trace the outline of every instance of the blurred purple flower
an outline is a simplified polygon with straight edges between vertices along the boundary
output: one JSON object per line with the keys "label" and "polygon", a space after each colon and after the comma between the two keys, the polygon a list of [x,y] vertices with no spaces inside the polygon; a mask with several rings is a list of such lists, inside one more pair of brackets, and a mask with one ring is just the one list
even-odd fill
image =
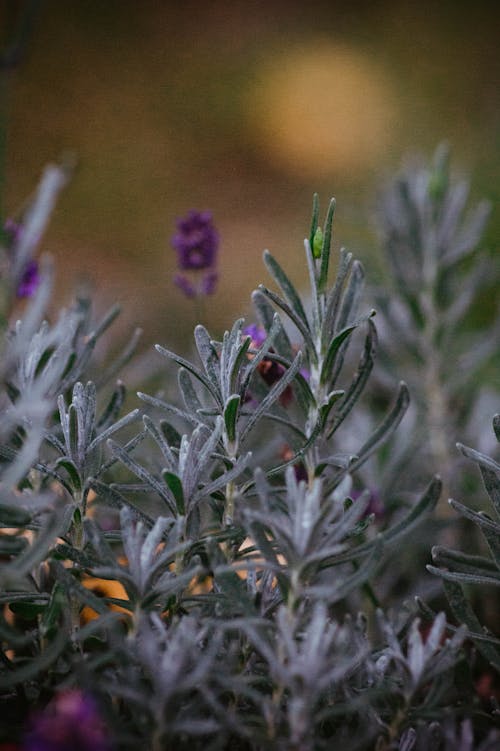
{"label": "blurred purple flower", "polygon": [[204,275],[202,279],[200,288],[202,293],[206,295],[210,295],[214,293],[218,279],[218,272],[212,271]]}
{"label": "blurred purple flower", "polygon": [[[16,297],[23,298],[31,297],[36,291],[40,283],[39,266],[37,260],[31,259],[26,264],[16,287]],[[23,225],[9,218],[4,225],[4,230],[7,236],[8,247],[11,263],[14,261],[16,247],[23,230]]]}
{"label": "blurred purple flower", "polygon": [[[210,295],[214,293],[219,275],[215,269],[219,240],[218,234],[213,224],[211,212],[191,210],[186,216],[177,221],[177,232],[172,238],[172,244],[177,253],[179,270],[184,273],[175,275],[174,282],[184,293],[188,297],[195,297],[199,295]],[[205,272],[200,276],[200,272]]]}
{"label": "blurred purple flower", "polygon": [[40,282],[39,268],[37,260],[30,260],[26,266],[20,281],[17,287],[16,294],[18,298],[22,298],[31,297],[35,292]]}
{"label": "blurred purple flower", "polygon": [[[365,517],[373,514],[376,520],[381,520],[385,515],[385,508],[378,490],[373,488],[369,488],[370,495],[368,504],[363,515]],[[362,495],[362,490],[352,489],[350,495],[354,501]]]}
{"label": "blurred purple flower", "polygon": [[261,346],[264,341],[266,337],[266,333],[263,327],[257,324],[251,324],[243,329],[243,335],[251,337],[251,346],[253,349],[257,349]]}
{"label": "blurred purple flower", "polygon": [[174,284],[182,290],[187,297],[196,297],[196,289],[189,279],[185,275],[177,274],[174,277]]}
{"label": "blurred purple flower", "polygon": [[111,747],[103,722],[100,716],[94,699],[78,690],[70,690],[62,693],[55,697],[43,711],[35,715],[31,727],[24,740],[23,751],[110,751]]}
{"label": "blurred purple flower", "polygon": [[219,238],[212,220],[212,214],[207,211],[199,212],[195,210],[190,210],[186,217],[177,220],[177,232],[172,239],[172,244],[178,255],[178,265],[180,270],[189,271],[207,269],[213,269],[216,260]]}

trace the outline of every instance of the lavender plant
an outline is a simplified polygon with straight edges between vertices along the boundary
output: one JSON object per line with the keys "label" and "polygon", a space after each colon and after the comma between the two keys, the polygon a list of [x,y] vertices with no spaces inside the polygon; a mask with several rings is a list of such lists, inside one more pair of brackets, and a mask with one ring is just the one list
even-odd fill
{"label": "lavender plant", "polygon": [[[179,400],[139,392],[141,407],[126,411],[124,384],[109,384],[132,351],[128,346],[116,364],[96,369],[95,342],[111,325],[115,311],[93,325],[89,303],[80,301],[51,324],[45,321],[51,278],[46,263],[40,263],[40,280],[16,325],[16,290],[32,256],[31,238],[39,237],[65,172],[51,167],[4,257],[5,342],[2,370],[0,472],[0,603],[0,739],[25,750],[46,749],[65,751],[78,741],[81,749],[209,749],[313,751],[342,744],[347,750],[432,748],[452,749],[458,737],[465,751],[498,742],[493,715],[482,706],[470,667],[467,624],[448,637],[444,613],[432,615],[430,628],[422,624],[411,605],[386,613],[378,591],[377,572],[389,555],[394,562],[406,536],[436,505],[442,488],[438,477],[428,479],[427,488],[415,488],[415,503],[394,523],[378,527],[369,492],[354,494],[352,485],[360,468],[395,432],[409,403],[408,387],[400,383],[391,408],[354,450],[346,448],[350,416],[356,412],[373,367],[377,342],[373,310],[362,310],[363,267],[342,249],[335,279],[330,282],[333,201],[320,228],[317,196],[309,235],[304,244],[310,291],[301,295],[274,257],[267,250],[263,257],[278,290],[262,286],[252,294],[257,320],[247,325],[239,318],[218,342],[201,324],[194,329],[196,363],[157,344],[170,378],[175,367]],[[192,212],[180,227],[177,245],[183,270],[213,272],[218,239],[210,216]],[[78,723],[78,737],[69,730]]]}
{"label": "lavender plant", "polygon": [[490,301],[492,287],[498,279],[496,268],[487,253],[478,254],[478,248],[490,211],[489,203],[483,200],[474,206],[468,206],[470,187],[467,179],[460,179],[451,174],[448,146],[444,143],[437,149],[431,164],[411,164],[391,181],[380,194],[377,218],[385,265],[384,286],[374,291],[384,343],[378,380],[389,384],[394,372],[403,373],[409,384],[413,400],[412,429],[406,432],[407,439],[391,452],[391,465],[387,471],[388,478],[399,477],[402,484],[406,475],[410,483],[422,460],[442,475],[446,491],[438,508],[439,517],[449,516],[448,495],[463,490],[462,471],[454,450],[454,442],[459,434],[475,441],[484,439],[477,431],[478,418],[477,411],[485,390],[477,387],[483,372],[491,367],[498,352],[499,316],[494,314],[487,330],[483,328],[479,339],[471,317],[473,306],[480,297]]}
{"label": "lavender plant", "polygon": [[[493,629],[497,624],[500,612],[498,595],[496,589],[500,584],[499,567],[500,525],[497,519],[500,515],[500,465],[492,458],[472,448],[457,443],[458,448],[464,456],[475,462],[480,471],[484,485],[490,499],[495,517],[491,518],[486,512],[474,510],[452,499],[449,502],[451,507],[466,519],[478,526],[483,536],[490,556],[468,554],[441,546],[435,546],[432,550],[433,561],[436,565],[428,566],[429,571],[441,577],[453,613],[456,619],[467,626],[469,638],[473,639],[479,652],[496,671],[500,671],[500,638],[487,627],[482,626],[471,605],[465,589],[471,585],[485,585],[491,588],[487,597],[488,605],[486,609]],[[496,439],[500,443],[500,415],[494,415],[493,424]]]}

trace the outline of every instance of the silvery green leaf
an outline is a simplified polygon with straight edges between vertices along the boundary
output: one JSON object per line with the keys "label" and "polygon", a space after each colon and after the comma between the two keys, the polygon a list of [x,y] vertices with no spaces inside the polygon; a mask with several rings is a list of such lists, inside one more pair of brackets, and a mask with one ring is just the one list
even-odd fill
{"label": "silvery green leaf", "polygon": [[460,443],[457,443],[457,447],[462,454],[478,464],[479,466],[491,471],[500,477],[500,464],[495,461],[490,457],[480,452],[466,446]]}
{"label": "silvery green leaf", "polygon": [[[456,582],[445,580],[443,584],[452,611],[457,620],[467,626],[469,635],[473,638],[474,633],[479,633],[484,632],[478,619],[465,596],[462,588],[460,584]],[[498,670],[500,670],[500,650],[487,641],[477,640],[476,645],[478,650],[486,659],[491,664]]]}
{"label": "silvery green leaf", "polygon": [[336,335],[333,338],[329,344],[322,366],[320,377],[320,383],[324,385],[329,382],[331,382],[332,370],[336,356],[342,344],[350,335],[354,331],[358,324],[354,324],[341,331]]}
{"label": "silvery green leaf", "polygon": [[429,565],[425,566],[429,572],[435,574],[448,581],[457,582],[465,584],[478,584],[500,586],[500,574],[496,574],[490,573],[486,574],[482,573],[466,573],[454,571],[448,571]]}
{"label": "silvery green leaf", "polygon": [[[297,399],[305,414],[308,414],[309,407],[316,407],[316,401],[312,392],[309,383],[300,371],[296,374],[294,385],[296,388]],[[287,370],[291,365],[291,361],[272,352],[266,354],[266,358],[281,365]],[[308,353],[302,353],[303,356]]]}
{"label": "silvery green leaf", "polygon": [[265,339],[257,350],[252,356],[245,368],[242,377],[242,391],[244,394],[248,387],[251,377],[258,367],[262,360],[270,354],[268,350],[272,347],[275,338],[281,326],[281,322],[278,315],[274,314],[271,326],[267,334]]}
{"label": "silvery green leaf", "polygon": [[227,401],[224,410],[224,415],[225,430],[230,444],[233,444],[236,439],[237,433],[237,428],[236,428],[241,399],[240,394],[233,394]]}
{"label": "silvery green leaf", "polygon": [[490,498],[496,514],[500,519],[500,474],[483,466],[480,466],[480,470],[485,488]]}
{"label": "silvery green leaf", "polygon": [[330,201],[325,220],[323,232],[323,242],[321,250],[321,259],[320,272],[318,282],[318,288],[320,292],[323,292],[326,286],[328,278],[329,265],[331,246],[333,222],[336,204],[334,197]]}
{"label": "silvery green leaf", "polygon": [[183,516],[185,513],[185,505],[183,488],[181,480],[175,473],[167,470],[162,470],[162,476],[165,482],[173,496],[177,507],[178,514]]}
{"label": "silvery green leaf", "polygon": [[482,236],[491,210],[491,206],[488,201],[483,201],[474,208],[466,219],[465,224],[461,229],[459,237],[454,239],[453,245],[443,257],[442,262],[444,267],[449,267],[462,259],[476,247]]}
{"label": "silvery green leaf", "polygon": [[452,507],[456,511],[482,528],[488,529],[495,535],[500,536],[500,523],[496,522],[492,519],[482,512],[475,511],[451,498],[449,503]]}
{"label": "silvery green leaf", "polygon": [[215,388],[219,388],[220,366],[219,359],[215,348],[206,328],[199,324],[195,328],[194,333],[196,346],[207,376]]}
{"label": "silvery green leaf", "polygon": [[374,451],[378,449],[380,445],[386,441],[399,425],[409,405],[409,394],[408,389],[405,383],[401,381],[397,398],[393,408],[360,449],[357,451],[358,459],[353,463],[352,470],[357,469]]}
{"label": "silvery green leaf", "polygon": [[244,379],[244,370],[243,365],[248,359],[248,353],[251,343],[251,336],[245,336],[237,351],[236,355],[233,359],[233,363],[231,368],[229,380],[229,389],[233,392],[239,391],[243,393],[245,386],[241,384]]}
{"label": "silvery green leaf", "polygon": [[93,479],[89,482],[90,486],[103,501],[113,507],[119,509],[123,508],[125,506],[130,509],[136,518],[145,522],[150,526],[153,526],[154,520],[152,517],[141,510],[128,501],[124,496],[120,494],[112,484],[108,485],[96,479]]}
{"label": "silvery green leaf", "polygon": [[118,420],[96,436],[87,447],[87,453],[91,452],[109,437],[122,428],[125,427],[135,421],[140,415],[140,411],[136,408]]}
{"label": "silvery green leaf", "polygon": [[189,371],[207,390],[218,404],[221,406],[218,390],[212,382],[196,367],[184,358],[157,344],[155,347],[158,352],[167,359],[171,359],[177,364]]}
{"label": "silvery green leaf", "polygon": [[308,324],[304,322],[284,300],[263,285],[259,285],[259,291],[268,298],[279,308],[286,314],[295,325],[301,334],[308,349],[310,356],[315,360],[317,359],[317,355],[315,345]]}
{"label": "silvery green leaf", "polygon": [[144,415],[143,420],[145,428],[148,434],[151,435],[159,447],[165,460],[167,461],[169,468],[177,467],[177,461],[162,431],[158,429],[152,420],[148,415]]}
{"label": "silvery green leaf", "polygon": [[439,546],[434,546],[431,551],[433,562],[438,566],[443,566],[452,570],[468,574],[476,574],[480,575],[484,573],[498,574],[498,569],[494,562],[483,556],[472,555]]}
{"label": "silvery green leaf", "polygon": [[256,407],[253,413],[246,424],[243,428],[240,435],[240,440],[243,442],[246,437],[262,416],[279,397],[292,381],[300,369],[302,358],[300,351],[292,363],[290,367],[273,386],[267,395]]}
{"label": "silvery green leaf", "polygon": [[33,199],[23,217],[23,231],[20,235],[16,245],[15,265],[13,271],[16,278],[20,278],[26,265],[43,235],[55,205],[58,195],[67,182],[69,173],[62,166],[51,164],[45,168]]}
{"label": "silvery green leaf", "polygon": [[10,528],[27,526],[31,521],[32,517],[32,513],[28,510],[22,507],[22,505],[15,505],[8,503],[0,502],[0,526]]}
{"label": "silvery green leaf", "polygon": [[184,368],[180,368],[178,372],[178,384],[187,411],[193,413],[199,413],[203,406],[193,386],[189,372]]}
{"label": "silvery green leaf", "polygon": [[364,270],[362,265],[358,260],[354,260],[344,293],[338,319],[338,326],[340,329],[348,326],[353,317],[358,315],[359,302],[363,291],[364,281]]}
{"label": "silvery green leaf", "polygon": [[319,197],[317,193],[313,193],[313,208],[312,213],[310,230],[309,237],[309,246],[311,250],[313,247],[319,220]]}
{"label": "silvery green leaf", "polygon": [[345,248],[341,248],[340,255],[339,267],[334,285],[328,294],[322,330],[322,346],[326,348],[332,337],[337,333],[338,327],[338,318],[341,305],[344,288],[351,270],[353,259],[352,253],[347,252]]}
{"label": "silvery green leaf", "polygon": [[[143,441],[147,434],[146,430],[140,432],[134,436],[122,446],[123,450],[130,453]],[[113,456],[102,463],[94,477],[97,477],[101,475],[113,466],[118,460],[117,458]]]}
{"label": "silvery green leaf", "polygon": [[302,304],[300,297],[295,288],[287,276],[278,262],[274,258],[269,251],[265,250],[263,256],[264,262],[270,273],[282,291],[286,300],[294,312],[303,322],[305,326],[308,326],[307,317]]}
{"label": "silvery green leaf", "polygon": [[[439,477],[435,477],[431,482],[423,495],[406,516],[400,521],[395,523],[387,530],[378,535],[385,548],[386,548],[404,535],[409,534],[414,527],[421,522],[424,514],[429,512],[434,509],[441,494],[442,483]],[[361,544],[357,546],[351,551],[341,554],[338,559],[338,562],[342,562],[366,555],[372,550],[375,541],[372,540]]]}
{"label": "silvery green leaf", "polygon": [[352,591],[358,588],[376,574],[378,564],[382,558],[383,548],[380,537],[373,546],[368,556],[354,573],[341,579],[337,579],[330,585],[315,585],[308,587],[308,593],[315,597],[321,597],[331,603],[337,602],[344,598]]}
{"label": "silvery green leaf", "polygon": [[159,495],[164,502],[171,513],[175,516],[175,505],[170,491],[156,478],[147,470],[135,460],[121,446],[108,438],[107,444],[114,456],[134,474]]}
{"label": "silvery green leaf", "polygon": [[118,380],[116,386],[108,403],[97,422],[97,429],[103,428],[104,429],[108,427],[117,417],[124,403],[126,395],[126,390],[124,384]]}
{"label": "silvery green leaf", "polygon": [[372,370],[378,342],[376,327],[371,319],[367,320],[368,331],[365,339],[364,348],[355,374],[348,388],[346,389],[344,397],[337,404],[330,429],[327,437],[330,438],[347,416],[359,398],[367,382]]}
{"label": "silvery green leaf", "polygon": [[[256,309],[260,321],[266,332],[270,331],[276,315],[273,307],[263,293],[256,289],[252,294],[252,301]],[[280,320],[280,325],[274,339],[277,352],[289,360],[293,359],[293,350],[288,336]]]}
{"label": "silvery green leaf", "polygon": [[150,405],[161,410],[166,411],[181,418],[190,424],[196,427],[200,424],[200,419],[186,410],[180,409],[162,400],[157,397],[151,396],[142,392],[137,392],[137,395],[141,400]]}
{"label": "silvery green leaf", "polygon": [[482,532],[485,538],[497,568],[500,572],[500,536],[490,529],[486,527],[482,527]]}
{"label": "silvery green leaf", "polygon": [[238,319],[233,325],[230,332],[225,331],[220,355],[220,388],[222,406],[229,397],[231,393],[231,383],[234,365],[240,351],[241,345],[241,332],[244,319]]}

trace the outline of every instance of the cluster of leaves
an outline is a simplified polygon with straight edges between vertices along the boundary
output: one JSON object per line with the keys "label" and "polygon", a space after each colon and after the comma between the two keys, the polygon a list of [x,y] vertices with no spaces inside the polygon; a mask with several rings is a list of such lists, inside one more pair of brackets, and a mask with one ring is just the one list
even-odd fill
{"label": "cluster of leaves", "polygon": [[[275,258],[267,251],[263,257],[279,291],[260,286],[252,297],[262,337],[258,343],[239,320],[217,342],[201,324],[195,328],[196,364],[158,345],[158,354],[177,369],[179,401],[172,403],[161,394],[138,394],[142,406],[123,414],[126,398],[124,384],[109,385],[132,351],[136,336],[114,365],[92,378],[96,342],[113,321],[115,310],[94,326],[88,301],[80,301],[51,324],[43,321],[50,291],[50,270],[45,264],[40,285],[19,323],[9,324],[2,360],[0,476],[0,739],[21,743],[33,708],[54,707],[54,697],[79,687],[96,701],[114,748],[178,748],[310,751],[340,744],[347,749],[492,749],[499,738],[492,706],[482,701],[474,687],[475,648],[498,669],[498,640],[475,624],[459,582],[498,583],[498,524],[482,514],[472,515],[484,533],[496,562],[441,550],[435,555],[456,615],[466,625],[453,627],[420,602],[426,624],[418,617],[415,605],[385,613],[377,592],[377,573],[382,563],[439,501],[442,483],[437,476],[415,492],[413,504],[390,523],[381,523],[371,509],[372,493],[352,490],[359,469],[394,434],[409,404],[408,388],[401,383],[387,412],[353,449],[346,450],[348,421],[371,375],[378,342],[372,311],[362,312],[363,267],[342,249],[334,282],[329,283],[334,202],[330,204],[322,229],[315,197],[310,233],[304,244],[311,292],[307,305]],[[64,174],[55,166],[48,171],[24,218],[23,238],[39,236]],[[487,489],[498,512],[498,464],[464,448],[480,464]],[[12,300],[8,275],[4,299]]]}
{"label": "cluster of leaves", "polygon": [[[394,378],[395,372],[407,380],[412,397],[412,409],[408,419],[412,424],[398,450],[394,451],[388,474],[411,484],[422,460],[442,477],[445,488],[451,495],[461,491],[459,467],[460,461],[454,445],[457,437],[484,443],[485,432],[477,433],[479,413],[491,414],[496,396],[476,387],[483,373],[492,372],[498,354],[499,320],[496,297],[492,292],[499,280],[491,258],[486,252],[479,257],[476,251],[490,212],[490,204],[484,200],[471,208],[468,204],[470,187],[466,178],[453,179],[450,173],[448,145],[442,143],[430,164],[411,163],[380,195],[377,215],[384,266],[388,273],[384,274],[383,287],[373,289],[383,345],[377,379],[383,391]],[[480,333],[473,321],[478,297],[490,321],[482,320]],[[437,510],[441,518],[450,515],[446,501],[449,493],[444,493]]]}

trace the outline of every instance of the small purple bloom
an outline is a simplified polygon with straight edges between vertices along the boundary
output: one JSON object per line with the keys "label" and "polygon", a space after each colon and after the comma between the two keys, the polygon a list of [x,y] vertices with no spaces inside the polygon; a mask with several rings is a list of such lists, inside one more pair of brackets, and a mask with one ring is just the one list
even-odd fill
{"label": "small purple bloom", "polygon": [[203,276],[201,283],[201,290],[202,294],[209,295],[213,294],[215,290],[218,279],[218,273],[214,271],[211,271]]}
{"label": "small purple bloom", "polygon": [[[17,282],[16,295],[19,298],[24,298],[31,297],[35,292],[40,283],[39,266],[36,260],[32,259],[27,261],[21,277]],[[23,225],[10,218],[4,223],[4,230],[7,236],[8,248],[8,253],[12,264],[15,260],[16,246],[23,231]]]}
{"label": "small purple bloom", "polygon": [[218,274],[215,268],[219,241],[218,234],[213,224],[212,215],[209,211],[200,212],[192,209],[186,216],[177,221],[177,232],[172,238],[172,244],[177,252],[178,268],[183,273],[175,275],[174,282],[184,293],[188,297],[192,298],[201,295],[210,295],[214,293],[218,278]]}
{"label": "small purple bloom", "polygon": [[[365,517],[373,514],[376,520],[381,520],[385,514],[385,509],[380,494],[377,489],[369,488],[370,495],[368,504],[363,515]],[[350,494],[354,501],[362,495],[362,491],[358,490],[352,490]]]}
{"label": "small purple bloom", "polygon": [[40,282],[38,261],[32,260],[27,263],[17,288],[16,293],[18,298],[22,298],[31,297],[35,292]]}
{"label": "small purple bloom", "polygon": [[195,210],[191,210],[186,217],[177,220],[177,232],[172,239],[172,244],[177,252],[179,269],[185,271],[193,271],[205,269],[213,269],[216,260],[219,238],[213,223],[211,212],[207,211],[199,212]]}
{"label": "small purple bloom", "polygon": [[185,276],[177,273],[174,277],[174,284],[182,290],[186,296],[191,298],[196,296],[196,290],[194,286],[189,279]]}
{"label": "small purple bloom", "polygon": [[98,712],[97,706],[93,698],[77,690],[70,690],[60,694],[51,701],[44,711],[39,713],[34,717],[32,725],[25,738],[22,751],[110,751],[111,747],[104,724]]}
{"label": "small purple bloom", "polygon": [[266,333],[263,327],[257,324],[251,324],[243,329],[243,334],[251,337],[251,347],[254,349],[258,349],[263,343],[266,338]]}

